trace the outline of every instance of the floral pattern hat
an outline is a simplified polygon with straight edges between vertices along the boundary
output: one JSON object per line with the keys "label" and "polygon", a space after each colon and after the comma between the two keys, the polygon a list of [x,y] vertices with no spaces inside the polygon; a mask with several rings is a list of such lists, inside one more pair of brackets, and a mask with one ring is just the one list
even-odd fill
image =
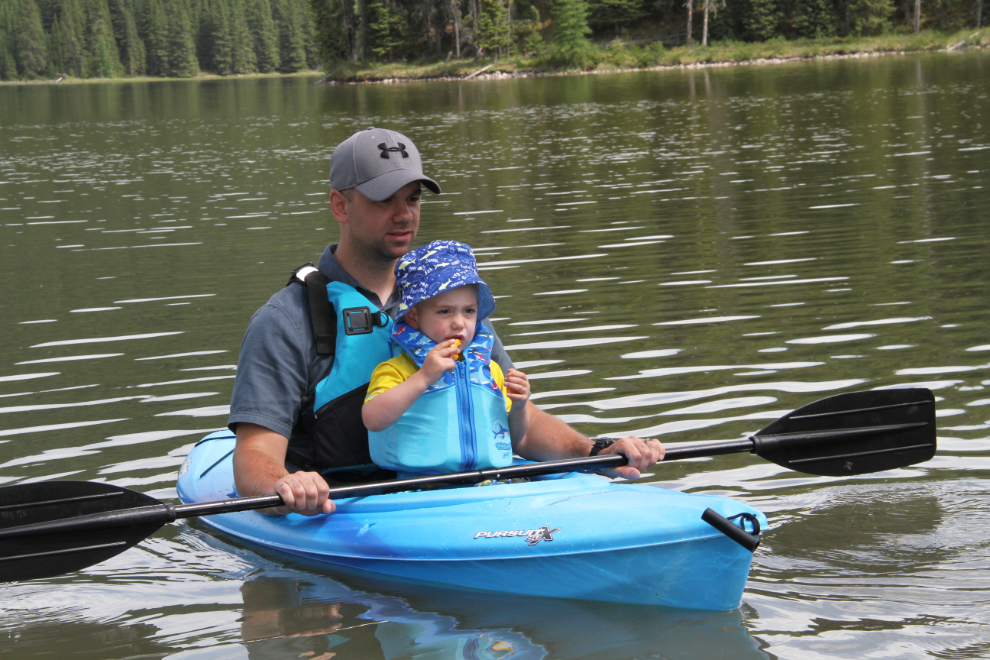
{"label": "floral pattern hat", "polygon": [[404,255],[398,262],[395,268],[397,283],[401,290],[402,298],[396,318],[397,323],[416,304],[449,290],[469,284],[478,284],[478,322],[482,321],[494,312],[496,305],[490,287],[479,277],[475,257],[469,245],[455,241],[434,241]]}

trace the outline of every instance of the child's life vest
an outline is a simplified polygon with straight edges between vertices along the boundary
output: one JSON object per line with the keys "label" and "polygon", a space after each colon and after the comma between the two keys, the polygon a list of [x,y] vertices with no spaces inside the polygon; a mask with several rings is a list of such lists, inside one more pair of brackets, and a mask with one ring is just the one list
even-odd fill
{"label": "child's life vest", "polygon": [[[490,365],[494,336],[484,324],[479,322],[472,342],[461,349],[464,360],[455,360],[455,372],[445,372],[439,380],[428,388],[396,422],[382,431],[369,431],[369,446],[372,460],[381,467],[401,472],[436,474],[502,467],[512,464],[512,451],[505,396],[492,375]],[[437,344],[423,334],[400,320],[392,328],[393,353],[397,355],[405,351],[420,369],[427,354]]]}

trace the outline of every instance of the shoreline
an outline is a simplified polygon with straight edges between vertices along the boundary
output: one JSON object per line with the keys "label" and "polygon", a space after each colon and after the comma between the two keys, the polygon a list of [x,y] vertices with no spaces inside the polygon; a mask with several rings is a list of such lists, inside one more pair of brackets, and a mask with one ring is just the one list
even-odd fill
{"label": "shoreline", "polygon": [[485,80],[527,77],[577,75],[774,64],[862,58],[930,52],[954,52],[962,50],[982,50],[990,47],[990,28],[970,29],[951,33],[923,32],[918,35],[883,35],[878,37],[778,40],[751,43],[723,41],[703,46],[697,44],[666,49],[659,45],[642,47],[617,41],[596,46],[597,65],[579,69],[550,69],[543,67],[539,59],[517,57],[493,63],[476,60],[464,60],[423,64],[359,64],[347,62],[338,63],[319,83],[326,84],[389,83],[424,81]]}
{"label": "shoreline", "polygon": [[[657,65],[648,67],[624,67],[553,71],[507,71],[497,70],[492,73],[481,73],[468,77],[460,76],[410,77],[375,78],[356,80],[327,80],[325,75],[317,84],[328,85],[389,84],[423,82],[446,82],[476,80],[502,80],[518,78],[591,75],[698,69],[721,68],[744,66],[757,66],[852,59],[859,59],[929,53],[963,52],[944,49],[926,50],[868,51],[852,53],[806,56],[764,57],[745,60],[734,60],[712,61]],[[965,50],[985,50],[985,46],[975,46]]]}
{"label": "shoreline", "polygon": [[637,47],[616,42],[597,46],[602,60],[595,68],[573,69],[541,69],[538,59],[513,58],[486,64],[484,60],[464,59],[450,62],[379,64],[338,63],[330,72],[313,70],[293,73],[259,73],[224,75],[205,73],[185,78],[151,77],[85,78],[68,77],[56,80],[0,81],[0,86],[43,85],[65,85],[175,81],[189,82],[279,78],[318,78],[316,85],[369,84],[394,84],[412,82],[441,82],[643,72],[656,71],[768,65],[908,55],[918,53],[955,52],[990,49],[990,28],[973,31],[966,30],[950,34],[927,32],[916,35],[888,35],[874,38],[805,40],[744,43],[740,42],[718,42],[707,45],[679,46],[668,50],[660,48],[653,56],[656,63],[644,65],[642,61],[634,62]]}
{"label": "shoreline", "polygon": [[41,85],[64,86],[68,85],[141,83],[156,82],[192,82],[215,81],[246,79],[272,79],[291,78],[324,77],[326,73],[318,70],[311,70],[302,72],[288,73],[257,73],[224,75],[208,73],[201,73],[191,77],[167,77],[145,76],[105,78],[83,78],[67,77],[60,80],[43,79],[31,80],[0,81],[0,87],[9,86],[37,86]]}

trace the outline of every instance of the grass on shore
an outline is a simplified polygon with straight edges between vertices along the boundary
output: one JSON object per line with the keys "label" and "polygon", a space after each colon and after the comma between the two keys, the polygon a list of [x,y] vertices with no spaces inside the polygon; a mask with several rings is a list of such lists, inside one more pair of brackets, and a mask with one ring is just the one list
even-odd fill
{"label": "grass on shore", "polygon": [[[789,41],[780,38],[762,42],[721,41],[706,45],[679,46],[667,49],[659,43],[642,46],[614,41],[607,44],[593,46],[585,65],[580,67],[558,67],[546,58],[517,56],[497,62],[483,73],[528,74],[587,71],[606,71],[702,65],[733,64],[766,60],[808,59],[863,54],[946,50],[963,42],[962,47],[984,48],[990,46],[990,29],[970,29],[953,33],[923,32],[918,35],[889,34],[876,37],[805,39]],[[484,60],[462,59],[445,62],[339,63],[328,71],[327,80],[338,82],[360,82],[449,78],[462,78],[478,71],[488,63]]]}

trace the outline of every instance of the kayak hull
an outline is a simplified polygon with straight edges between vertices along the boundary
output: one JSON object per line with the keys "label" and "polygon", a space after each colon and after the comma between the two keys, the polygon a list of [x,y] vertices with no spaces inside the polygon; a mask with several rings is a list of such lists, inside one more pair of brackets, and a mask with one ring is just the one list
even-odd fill
{"label": "kayak hull", "polygon": [[[701,520],[701,513],[709,507],[726,517],[750,512],[765,526],[766,516],[744,504],[716,496],[690,495],[646,485],[610,482],[598,476],[572,473],[520,483],[388,494],[336,500],[337,510],[332,516],[269,516],[253,511],[203,517],[204,522],[235,537],[307,560],[397,579],[488,592],[559,598],[648,604],[668,607],[723,611],[737,608],[741,600],[753,554]],[[194,448],[180,470],[177,489],[183,504],[237,498],[232,472],[233,437],[227,431],[209,435]]]}

